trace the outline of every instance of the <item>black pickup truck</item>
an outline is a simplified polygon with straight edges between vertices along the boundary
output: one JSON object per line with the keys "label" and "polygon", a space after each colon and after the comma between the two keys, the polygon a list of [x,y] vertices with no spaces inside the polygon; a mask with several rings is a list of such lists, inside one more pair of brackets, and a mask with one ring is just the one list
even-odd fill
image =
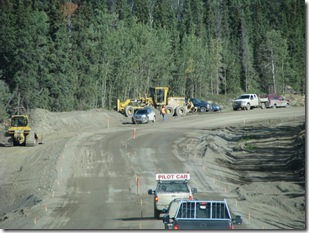
{"label": "black pickup truck", "polygon": [[220,201],[199,200],[195,200],[175,199],[170,204],[168,209],[163,211],[167,214],[163,218],[163,222],[166,229],[184,229],[188,230],[209,229],[234,229],[234,224],[241,224],[242,220],[241,216],[237,215],[235,219],[232,219],[226,200]]}

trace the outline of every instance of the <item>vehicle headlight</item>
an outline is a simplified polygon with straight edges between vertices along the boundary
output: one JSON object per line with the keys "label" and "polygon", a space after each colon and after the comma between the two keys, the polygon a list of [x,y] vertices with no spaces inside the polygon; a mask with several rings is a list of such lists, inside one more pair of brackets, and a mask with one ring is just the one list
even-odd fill
{"label": "vehicle headlight", "polygon": [[242,104],[245,104],[247,102],[245,101],[241,101]]}

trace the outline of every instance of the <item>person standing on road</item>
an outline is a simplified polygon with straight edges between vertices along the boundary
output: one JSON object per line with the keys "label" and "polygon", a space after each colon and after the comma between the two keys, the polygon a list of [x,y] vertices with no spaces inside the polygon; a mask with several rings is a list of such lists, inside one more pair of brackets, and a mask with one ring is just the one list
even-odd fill
{"label": "person standing on road", "polygon": [[166,118],[166,109],[165,105],[162,105],[161,110],[160,112],[163,118],[163,122],[165,122]]}

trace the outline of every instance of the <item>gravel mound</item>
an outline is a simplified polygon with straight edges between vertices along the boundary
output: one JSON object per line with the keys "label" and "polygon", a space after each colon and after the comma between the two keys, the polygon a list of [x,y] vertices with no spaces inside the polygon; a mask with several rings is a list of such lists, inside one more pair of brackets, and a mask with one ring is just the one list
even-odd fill
{"label": "gravel mound", "polygon": [[56,132],[71,132],[76,130],[76,128],[103,127],[112,127],[119,126],[125,121],[126,117],[119,113],[114,111],[110,111],[102,109],[95,109],[87,111],[82,111],[64,112],[56,113],[52,112],[42,109],[35,109],[30,112],[30,123],[32,128],[40,133],[45,134],[50,134]]}

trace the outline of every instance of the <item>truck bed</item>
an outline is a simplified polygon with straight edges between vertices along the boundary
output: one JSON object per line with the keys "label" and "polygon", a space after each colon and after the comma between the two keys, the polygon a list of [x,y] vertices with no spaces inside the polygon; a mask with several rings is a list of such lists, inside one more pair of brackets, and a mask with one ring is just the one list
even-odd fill
{"label": "truck bed", "polygon": [[[233,220],[227,204],[226,200],[222,201],[202,200],[180,200],[175,214],[170,213],[162,218],[165,225],[165,229],[197,229],[219,229],[223,230],[228,229],[233,229]],[[240,217],[239,215],[236,224],[241,224]]]}

